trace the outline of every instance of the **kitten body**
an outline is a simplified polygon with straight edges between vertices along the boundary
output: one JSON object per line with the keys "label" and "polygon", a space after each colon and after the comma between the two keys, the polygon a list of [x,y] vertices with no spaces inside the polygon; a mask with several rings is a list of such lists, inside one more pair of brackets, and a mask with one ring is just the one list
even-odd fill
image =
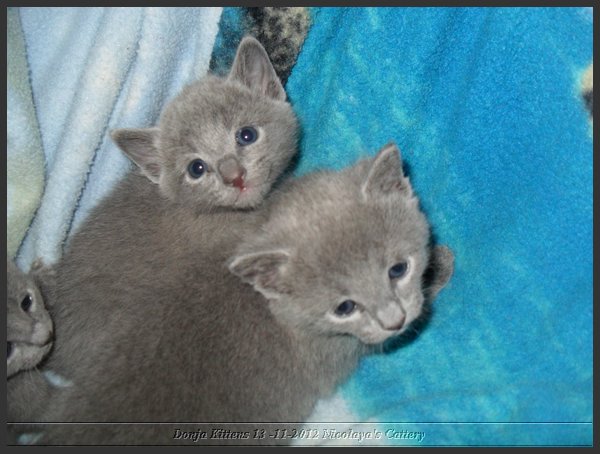
{"label": "kitten body", "polygon": [[[156,242],[155,258],[151,254],[137,257],[135,236],[123,238],[123,248],[95,265],[95,274],[91,265],[73,263],[71,272],[81,274],[64,299],[59,318],[76,335],[92,324],[102,328],[92,343],[82,335],[60,355],[66,359],[76,357],[73,378],[75,385],[56,393],[40,421],[115,422],[185,422],[214,423],[200,428],[240,430],[240,426],[225,423],[253,423],[248,427],[271,428],[268,423],[300,423],[308,417],[318,399],[328,394],[354,369],[360,357],[387,339],[403,332],[420,314],[425,299],[422,278],[431,261],[444,272],[433,271],[430,298],[448,282],[452,268],[452,254],[445,248],[429,249],[429,227],[402,172],[396,147],[387,147],[374,159],[366,160],[340,173],[324,172],[299,179],[280,191],[261,211],[255,211],[251,223],[240,222],[239,212],[215,213],[224,222],[239,226],[238,244],[219,234],[218,228],[208,232],[181,227],[190,225],[187,210],[175,223],[181,241],[167,244],[160,240],[160,227],[145,226],[157,232],[143,237]],[[163,444],[189,442],[173,437],[178,424],[46,425],[41,444]],[[136,286],[128,286],[127,276],[115,268],[120,258],[129,260],[136,272]],[[251,438],[241,443],[288,443],[290,439]],[[212,438],[207,443],[241,442]],[[204,240],[203,233],[212,238],[213,250]],[[93,301],[82,301],[94,289]]]}

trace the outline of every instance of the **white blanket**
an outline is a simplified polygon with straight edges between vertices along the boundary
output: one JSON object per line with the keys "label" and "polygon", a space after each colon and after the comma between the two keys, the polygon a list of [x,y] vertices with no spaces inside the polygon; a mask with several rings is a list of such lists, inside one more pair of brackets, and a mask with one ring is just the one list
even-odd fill
{"label": "white blanket", "polygon": [[[9,119],[7,220],[9,243],[19,245],[21,237],[26,237],[18,250],[17,263],[26,270],[37,256],[51,264],[61,257],[65,243],[89,211],[129,169],[130,163],[111,141],[108,132],[116,127],[146,127],[154,124],[166,102],[181,90],[182,86],[207,73],[222,8],[21,8],[9,10],[9,26],[18,38],[21,24],[26,59],[21,60],[20,76],[8,80],[9,101],[7,114]],[[44,179],[39,170],[45,168],[45,185],[41,199],[35,200],[41,192],[32,190],[33,208],[15,210],[26,201],[22,183],[34,180],[38,187]],[[21,102],[15,101],[16,84],[26,85],[23,75],[30,71],[30,84],[35,115]],[[8,55],[18,54],[18,39],[8,40]],[[38,204],[38,209],[25,236],[25,231]],[[8,251],[9,258],[15,255],[16,246]],[[41,143],[34,140],[37,130],[41,137]]]}

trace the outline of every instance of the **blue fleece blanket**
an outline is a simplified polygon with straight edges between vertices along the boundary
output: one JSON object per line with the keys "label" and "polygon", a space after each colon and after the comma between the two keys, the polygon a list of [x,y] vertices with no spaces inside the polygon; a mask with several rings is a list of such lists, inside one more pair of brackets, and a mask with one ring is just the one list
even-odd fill
{"label": "blue fleece blanket", "polygon": [[364,360],[357,372],[332,401],[321,403],[313,421],[370,422],[366,424],[315,424],[341,432],[321,441],[340,445],[378,431],[381,443],[428,445],[590,445],[592,441],[592,130],[580,91],[581,78],[592,59],[592,9],[586,8],[324,8],[313,11],[313,23],[286,88],[304,128],[298,174],[322,167],[341,168],[364,154],[374,154],[386,141],[397,141],[413,185],[432,224],[437,242],[451,246],[456,256],[454,277],[435,302],[433,317],[417,338],[401,348]]}
{"label": "blue fleece blanket", "polygon": [[[590,445],[592,435],[592,129],[580,91],[581,78],[592,57],[592,8],[461,9],[445,8],[322,8],[312,10],[312,25],[286,87],[304,128],[297,174],[324,167],[340,168],[394,140],[401,148],[406,167],[439,243],[450,245],[456,255],[455,276],[436,301],[430,322],[411,342],[387,345],[386,353],[365,359],[350,380],[330,399],[320,402],[298,443],[345,444],[482,445]],[[50,263],[60,257],[63,243],[85,215],[128,169],[128,162],[105,135],[108,128],[151,126],[166,101],[188,81],[205,73],[211,57],[230,55],[244,31],[244,17],[236,8],[221,8],[171,8],[65,9],[25,8],[10,14],[9,63],[22,65],[10,74],[30,74],[31,86],[8,77],[9,177],[7,207],[10,244],[21,244],[17,258],[24,269],[39,255]],[[20,212],[28,179],[35,179],[27,207]],[[33,217],[24,241],[19,243]]]}

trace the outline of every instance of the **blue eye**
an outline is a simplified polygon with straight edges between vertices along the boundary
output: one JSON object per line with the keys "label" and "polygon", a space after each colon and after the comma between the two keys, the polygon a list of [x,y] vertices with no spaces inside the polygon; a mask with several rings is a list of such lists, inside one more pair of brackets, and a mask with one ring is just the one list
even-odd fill
{"label": "blue eye", "polygon": [[27,312],[30,310],[32,303],[32,299],[30,295],[28,295],[22,300],[21,305],[21,307],[23,311]]}
{"label": "blue eye", "polygon": [[347,300],[338,305],[335,310],[335,314],[339,316],[346,316],[350,314],[354,311],[356,307],[356,303],[351,300]]}
{"label": "blue eye", "polygon": [[201,159],[197,159],[193,161],[188,165],[188,172],[192,178],[198,179],[199,178],[206,172],[207,168],[206,164]]}
{"label": "blue eye", "polygon": [[255,142],[258,138],[258,133],[254,127],[247,126],[240,129],[236,132],[236,141],[239,145],[244,146],[248,145]]}
{"label": "blue eye", "polygon": [[396,279],[401,278],[405,276],[408,270],[408,264],[405,260],[404,262],[400,262],[391,267],[388,272],[390,279]]}

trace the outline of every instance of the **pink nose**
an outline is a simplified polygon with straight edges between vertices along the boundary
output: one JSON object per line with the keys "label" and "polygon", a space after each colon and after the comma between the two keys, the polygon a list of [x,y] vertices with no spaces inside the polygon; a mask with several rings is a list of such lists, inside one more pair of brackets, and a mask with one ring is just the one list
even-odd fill
{"label": "pink nose", "polygon": [[224,183],[235,187],[241,190],[245,190],[244,180],[245,174],[245,170],[237,160],[233,157],[227,157],[218,164],[218,169]]}

